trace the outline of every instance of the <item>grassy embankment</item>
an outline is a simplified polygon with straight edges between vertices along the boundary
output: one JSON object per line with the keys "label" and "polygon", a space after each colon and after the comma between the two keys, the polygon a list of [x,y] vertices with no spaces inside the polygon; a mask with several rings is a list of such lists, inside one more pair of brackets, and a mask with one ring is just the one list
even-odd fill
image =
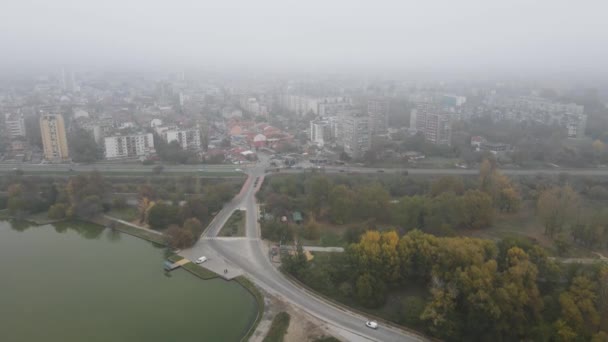
{"label": "grassy embankment", "polygon": [[122,208],[113,208],[106,214],[109,216],[130,222],[137,218],[138,213],[137,212],[137,208],[128,205]]}
{"label": "grassy embankment", "polygon": [[240,237],[245,236],[245,220],[246,214],[245,216],[246,210],[236,210],[234,211],[220,231],[218,236],[232,237],[236,237],[236,236]]}
{"label": "grassy embankment", "polygon": [[256,319],[252,325],[249,330],[241,340],[242,341],[248,341],[255,331],[262,317],[265,308],[265,304],[264,297],[255,285],[246,277],[241,275],[235,278],[236,281],[253,295],[256,301],[258,308],[258,313]]}
{"label": "grassy embankment", "polygon": [[274,317],[270,328],[265,338],[264,338],[263,342],[282,342],[289,326],[290,322],[290,315],[285,312],[280,312]]}

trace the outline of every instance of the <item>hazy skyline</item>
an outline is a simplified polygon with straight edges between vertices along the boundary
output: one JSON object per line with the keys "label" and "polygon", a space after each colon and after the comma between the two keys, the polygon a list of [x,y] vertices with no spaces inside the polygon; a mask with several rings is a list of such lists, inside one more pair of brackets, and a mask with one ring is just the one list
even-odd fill
{"label": "hazy skyline", "polygon": [[275,69],[327,69],[472,70],[527,70],[576,73],[602,72],[608,59],[608,25],[604,19],[608,6],[605,1],[587,1],[577,2],[561,0],[517,1],[488,1],[478,0],[456,1],[285,1],[162,1],[150,0],[116,1],[24,1],[5,0],[0,7],[0,63],[5,69],[62,65],[74,65],[84,67],[206,67],[222,69],[236,67]]}

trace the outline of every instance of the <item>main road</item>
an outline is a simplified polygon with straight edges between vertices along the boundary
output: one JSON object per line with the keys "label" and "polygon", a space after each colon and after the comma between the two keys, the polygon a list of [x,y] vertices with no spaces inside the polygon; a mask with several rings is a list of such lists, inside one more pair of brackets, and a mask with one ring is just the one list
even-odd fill
{"label": "main road", "polygon": [[[128,174],[132,175],[143,174],[154,174],[156,165],[143,165],[138,163],[126,164],[103,163],[87,164],[39,164],[17,163],[0,163],[0,173],[20,170],[37,174],[52,173],[66,173],[98,171],[105,174]],[[320,172],[354,174],[402,174],[406,172],[412,175],[473,175],[478,174],[478,169],[462,169],[458,168],[450,169],[386,168],[371,168],[355,166],[349,166],[337,167],[331,166],[318,169],[302,168],[280,168],[278,173],[298,173],[315,171]],[[236,176],[241,172],[241,168],[245,169],[247,166],[225,165],[163,165],[162,173],[183,174],[210,174],[217,173],[217,177],[230,177],[232,172]],[[509,175],[535,175],[539,174],[552,175],[566,174],[576,176],[608,176],[608,168],[544,168],[542,169],[501,169],[502,173]],[[258,173],[265,171],[259,169],[259,163],[255,167]],[[275,167],[266,170],[277,170]]]}
{"label": "main road", "polygon": [[[365,326],[366,317],[337,306],[300,287],[280,273],[270,261],[268,253],[260,237],[260,231],[258,221],[259,210],[255,195],[264,180],[265,167],[257,164],[246,171],[249,176],[240,193],[218,213],[197,244],[189,250],[183,251],[184,255],[213,255],[223,258],[226,262],[239,268],[254,282],[265,290],[322,320],[332,327],[334,331],[339,331],[349,335],[351,339],[378,341],[425,341],[424,337],[413,333],[381,324],[379,330],[371,330]],[[235,209],[246,209],[246,238],[229,238],[215,239],[223,225]]]}

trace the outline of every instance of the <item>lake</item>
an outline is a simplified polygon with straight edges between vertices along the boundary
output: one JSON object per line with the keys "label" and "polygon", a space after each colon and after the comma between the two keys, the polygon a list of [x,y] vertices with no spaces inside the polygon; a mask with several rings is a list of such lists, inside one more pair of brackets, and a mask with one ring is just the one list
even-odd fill
{"label": "lake", "polygon": [[180,268],[166,274],[163,269],[164,249],[136,237],[80,222],[62,223],[53,225],[33,226],[20,222],[0,221],[0,340],[9,342],[32,341],[147,341],[239,341],[254,321],[257,314],[257,305],[254,297],[244,288],[234,281],[227,282],[221,279],[203,280]]}

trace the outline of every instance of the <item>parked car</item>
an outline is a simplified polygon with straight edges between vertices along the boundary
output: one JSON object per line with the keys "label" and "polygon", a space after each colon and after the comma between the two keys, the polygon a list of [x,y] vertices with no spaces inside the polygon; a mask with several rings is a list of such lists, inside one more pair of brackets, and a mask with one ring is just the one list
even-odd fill
{"label": "parked car", "polygon": [[200,264],[208,260],[207,257],[203,256],[199,257],[198,260],[197,258],[195,262],[198,264]]}
{"label": "parked car", "polygon": [[372,329],[378,329],[378,323],[375,321],[368,321],[364,324],[366,324],[366,326]]}

